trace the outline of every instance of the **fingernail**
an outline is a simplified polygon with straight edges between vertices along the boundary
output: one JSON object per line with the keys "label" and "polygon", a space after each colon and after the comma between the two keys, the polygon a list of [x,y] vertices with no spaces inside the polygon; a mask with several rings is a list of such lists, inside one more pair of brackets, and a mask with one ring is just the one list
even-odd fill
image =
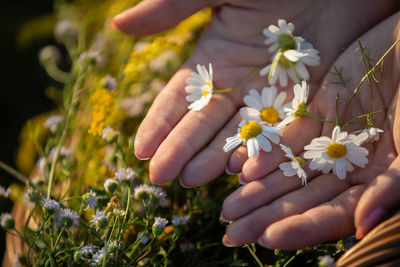
{"label": "fingernail", "polygon": [[231,171],[230,171],[228,167],[227,168],[226,166],[225,171],[228,175],[235,175],[239,173],[235,173]]}
{"label": "fingernail", "polygon": [[180,179],[179,178],[179,182],[181,186],[181,187],[186,188],[192,188],[192,186],[189,186],[183,183],[184,182]]}
{"label": "fingernail", "polygon": [[264,248],[269,248],[264,239],[264,236],[260,236],[257,240],[257,243],[261,246],[266,247]]}
{"label": "fingernail", "polygon": [[238,180],[241,185],[245,185],[248,183],[244,181],[243,180],[242,175],[240,175],[238,179]]}
{"label": "fingernail", "polygon": [[227,235],[224,235],[223,239],[222,240],[223,245],[227,247],[234,247],[234,246],[229,239]]}
{"label": "fingernail", "polygon": [[229,223],[230,221],[226,219],[222,213],[220,215],[220,220],[225,223]]}
{"label": "fingernail", "polygon": [[126,11],[124,11],[120,13],[115,16],[114,16],[113,20],[118,20],[123,19],[126,15],[127,14]]}
{"label": "fingernail", "polygon": [[117,27],[116,23],[114,19],[112,19],[109,24],[109,26],[113,29],[117,29]]}
{"label": "fingernail", "polygon": [[146,160],[150,159],[150,157],[142,157],[138,156],[136,152],[135,153],[136,158],[143,161]]}
{"label": "fingernail", "polygon": [[361,223],[358,227],[356,233],[356,239],[360,239],[365,236],[365,234],[369,232],[375,225],[377,225],[384,216],[386,213],[385,209],[381,208],[383,207],[379,207],[375,209],[361,222]]}

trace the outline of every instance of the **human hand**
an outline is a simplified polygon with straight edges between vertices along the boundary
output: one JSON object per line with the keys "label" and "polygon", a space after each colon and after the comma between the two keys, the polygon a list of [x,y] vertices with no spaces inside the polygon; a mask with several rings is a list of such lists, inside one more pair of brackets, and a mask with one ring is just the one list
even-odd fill
{"label": "human hand", "polygon": [[[232,87],[253,68],[266,66],[271,55],[263,42],[265,38],[262,34],[263,28],[276,23],[279,18],[283,18],[295,25],[295,35],[303,37],[319,50],[322,60],[321,65],[317,68],[310,68],[312,95],[319,82],[341,50],[363,32],[390,14],[394,1],[352,1],[331,1],[330,6],[320,1],[209,1],[202,0],[188,1],[148,0],[142,2],[135,7],[114,18],[113,25],[122,31],[135,35],[147,35],[162,31],[174,25],[187,16],[207,6],[214,6],[213,17],[200,38],[195,49],[190,57],[157,97],[137,133],[135,143],[135,152],[138,157],[143,159],[152,157],[150,164],[150,178],[154,183],[161,184],[172,180],[182,172],[181,183],[185,186],[201,185],[215,178],[225,169],[231,153],[226,153],[222,150],[226,139],[234,132],[240,119],[237,112],[241,105],[243,96],[252,88],[262,89],[267,83],[266,78],[256,74],[250,77],[243,85],[228,93],[215,95],[210,103],[200,112],[188,111],[185,90],[186,80],[197,64],[207,65],[211,61],[214,66],[214,84],[217,90]],[[233,166],[239,164],[230,164],[236,173],[241,170]],[[356,16],[358,23],[353,23]],[[277,87],[280,91],[285,89]]]}
{"label": "human hand", "polygon": [[[265,247],[291,250],[350,235],[357,229],[356,237],[360,238],[378,222],[388,212],[400,203],[400,120],[400,75],[400,48],[398,44],[384,59],[385,73],[379,84],[373,83],[373,111],[384,110],[372,117],[376,127],[385,130],[381,134],[378,142],[363,144],[369,151],[369,162],[365,168],[357,168],[348,174],[346,180],[341,180],[331,173],[325,175],[315,171],[308,171],[309,182],[307,186],[301,186],[300,179],[283,176],[282,171],[276,169],[279,163],[286,161],[283,151],[276,149],[253,161],[252,165],[246,163],[243,172],[248,183],[230,195],[223,204],[222,218],[232,221],[222,241],[228,246],[237,246],[247,243],[257,242]],[[335,97],[339,92],[339,103],[346,101],[350,96],[365,73],[359,53],[355,51],[358,43],[354,43],[338,59],[332,67],[342,68],[342,74],[345,81],[350,78],[345,87],[332,83],[337,77],[327,74],[314,98],[308,106],[309,111],[326,120],[335,121],[336,113]],[[290,147],[295,155],[302,155],[305,146],[318,136],[331,136],[333,125],[325,124],[308,117],[300,117],[284,129],[282,143]],[[397,13],[371,30],[360,39],[369,57],[377,61],[394,42],[400,39],[400,13]],[[347,120],[370,112],[370,86],[365,82],[355,97],[349,109]],[[344,130],[348,132],[364,127],[359,124],[350,126]],[[343,105],[340,106],[339,115],[343,115]]]}

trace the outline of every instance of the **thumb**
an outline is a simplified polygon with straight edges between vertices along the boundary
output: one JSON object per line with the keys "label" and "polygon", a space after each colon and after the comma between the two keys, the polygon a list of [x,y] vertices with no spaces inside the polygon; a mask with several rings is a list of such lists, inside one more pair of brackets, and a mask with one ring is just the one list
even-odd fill
{"label": "thumb", "polygon": [[357,230],[356,235],[358,239],[362,238],[365,234],[381,221],[387,213],[397,207],[398,209],[400,206],[400,155],[393,162],[387,171],[376,178],[368,187],[361,197],[355,211],[355,225]]}
{"label": "thumb", "polygon": [[154,34],[168,29],[172,27],[182,20],[200,10],[208,6],[213,2],[213,6],[218,1],[202,0],[145,0],[133,7],[128,9],[114,17],[111,22],[111,26],[131,35],[140,36]]}

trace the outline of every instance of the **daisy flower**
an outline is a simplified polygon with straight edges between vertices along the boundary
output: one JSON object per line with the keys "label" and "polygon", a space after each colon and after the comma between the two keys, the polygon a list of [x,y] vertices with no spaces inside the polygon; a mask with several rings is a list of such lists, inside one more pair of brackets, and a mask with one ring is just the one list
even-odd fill
{"label": "daisy flower", "polygon": [[154,223],[152,227],[153,230],[153,234],[157,236],[163,233],[165,227],[168,223],[168,220],[165,219],[160,217],[156,217]]}
{"label": "daisy flower", "polygon": [[100,229],[103,229],[107,227],[108,225],[108,220],[106,214],[105,216],[105,211],[97,211],[93,216],[91,222],[92,226],[95,226],[97,231]]}
{"label": "daisy flower", "polygon": [[292,32],[293,32],[295,27],[292,23],[288,23],[283,19],[278,19],[278,26],[275,25],[271,25],[263,30],[263,34],[268,38],[263,42],[267,45],[270,45],[269,52],[274,52],[280,48],[284,50],[290,49],[294,49],[300,45],[298,44],[304,40],[304,39],[300,37],[293,36]]}
{"label": "daisy flower", "polygon": [[281,121],[278,127],[283,127],[289,124],[294,121],[296,117],[300,117],[303,116],[306,111],[307,106],[306,105],[309,93],[309,87],[305,81],[302,81],[301,87],[299,84],[295,84],[293,90],[294,88],[294,97],[292,101],[291,106],[283,108],[286,113],[286,118]]}
{"label": "daisy flower", "polygon": [[106,192],[112,194],[116,192],[118,188],[119,183],[118,181],[114,179],[108,178],[104,183],[104,188]]}
{"label": "daisy flower", "polygon": [[283,105],[286,98],[287,93],[284,91],[277,94],[277,89],[273,86],[271,87],[264,87],[261,94],[254,89],[250,90],[249,94],[244,97],[243,101],[247,106],[240,109],[240,113],[243,117],[247,117],[252,120],[257,121],[261,121],[265,122],[270,126],[277,126],[279,120],[285,118],[284,106]]}
{"label": "daisy flower", "polygon": [[214,90],[212,81],[213,79],[213,71],[211,63],[209,65],[209,71],[202,65],[198,65],[196,66],[198,73],[194,72],[191,73],[191,77],[187,79],[187,85],[184,90],[190,94],[185,98],[189,102],[193,102],[187,108],[193,110],[198,111],[208,104],[212,96]]}
{"label": "daisy flower", "polygon": [[303,168],[305,163],[305,160],[299,157],[294,156],[290,148],[284,145],[280,144],[281,149],[285,152],[285,156],[289,158],[292,161],[288,162],[280,163],[279,167],[283,172],[284,175],[289,177],[297,174],[298,177],[301,178],[302,182],[303,185],[307,185],[307,176]]}
{"label": "daisy flower", "polygon": [[268,126],[265,122],[261,122],[251,121],[246,118],[240,122],[237,134],[232,137],[227,138],[225,146],[223,148],[225,152],[227,152],[233,149],[242,144],[247,145],[248,153],[248,158],[254,157],[254,158],[258,157],[260,149],[264,150],[266,152],[270,152],[272,148],[270,141],[278,145],[281,139],[278,137],[282,135],[281,131],[277,128]]}
{"label": "daisy flower", "polygon": [[367,133],[362,133],[358,135],[351,134],[347,134],[347,132],[342,132],[339,126],[336,126],[333,131],[331,138],[325,136],[313,139],[311,143],[303,148],[307,150],[303,156],[307,159],[312,159],[312,160],[309,166],[311,170],[318,170],[324,173],[328,173],[332,170],[335,175],[341,179],[346,179],[346,171],[353,171],[354,169],[351,163],[363,168],[368,162],[367,155],[368,157],[368,150],[359,146],[368,139]]}
{"label": "daisy flower", "polygon": [[2,228],[6,230],[13,229],[15,225],[15,221],[10,213],[4,213],[0,215],[0,224]]}
{"label": "daisy flower", "polygon": [[96,193],[94,191],[90,190],[90,191],[82,196],[82,200],[87,206],[93,210],[97,207],[98,202],[98,198]]}
{"label": "daisy flower", "polygon": [[279,80],[279,82],[282,87],[286,87],[288,83],[288,75],[292,80],[293,82],[298,83],[299,79],[307,81],[311,77],[305,65],[314,66],[318,66],[320,63],[320,58],[316,49],[312,48],[300,50],[289,49],[291,50],[282,51],[280,50],[274,55],[272,63],[260,70],[259,74],[262,76],[269,75],[269,81],[272,86]]}
{"label": "daisy flower", "polygon": [[86,245],[78,249],[78,251],[83,253],[85,257],[90,257],[88,256],[93,255],[98,248],[98,247],[91,244],[87,244],[89,245]]}

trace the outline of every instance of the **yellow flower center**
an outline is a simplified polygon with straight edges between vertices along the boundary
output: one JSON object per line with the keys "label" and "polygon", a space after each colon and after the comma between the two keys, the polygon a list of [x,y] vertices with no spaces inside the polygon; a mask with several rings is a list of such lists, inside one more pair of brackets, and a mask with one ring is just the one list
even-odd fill
{"label": "yellow flower center", "polygon": [[276,109],[275,109],[271,107],[266,107],[260,112],[260,116],[263,121],[273,124],[277,122],[279,119],[279,114]]}
{"label": "yellow flower center", "polygon": [[262,127],[259,123],[252,121],[248,121],[250,122],[247,122],[241,127],[240,132],[240,137],[243,139],[248,140],[257,136],[262,133]]}
{"label": "yellow flower center", "polygon": [[[204,89],[202,89],[202,92],[203,96],[208,96],[206,95],[210,94],[210,91],[208,91]],[[203,88],[207,86],[208,87],[211,89],[212,89],[212,86],[210,82],[206,82],[203,86]]]}
{"label": "yellow flower center", "polygon": [[296,42],[292,35],[283,33],[278,36],[278,42],[281,49],[284,50],[295,49],[296,47]]}
{"label": "yellow flower center", "polygon": [[295,113],[294,112],[294,117],[300,117],[304,115],[306,110],[306,106],[305,102],[301,102],[298,106]]}
{"label": "yellow flower center", "polygon": [[332,158],[338,159],[336,158],[341,158],[346,155],[347,151],[347,150],[346,146],[340,143],[331,143],[326,149],[326,153]]}

